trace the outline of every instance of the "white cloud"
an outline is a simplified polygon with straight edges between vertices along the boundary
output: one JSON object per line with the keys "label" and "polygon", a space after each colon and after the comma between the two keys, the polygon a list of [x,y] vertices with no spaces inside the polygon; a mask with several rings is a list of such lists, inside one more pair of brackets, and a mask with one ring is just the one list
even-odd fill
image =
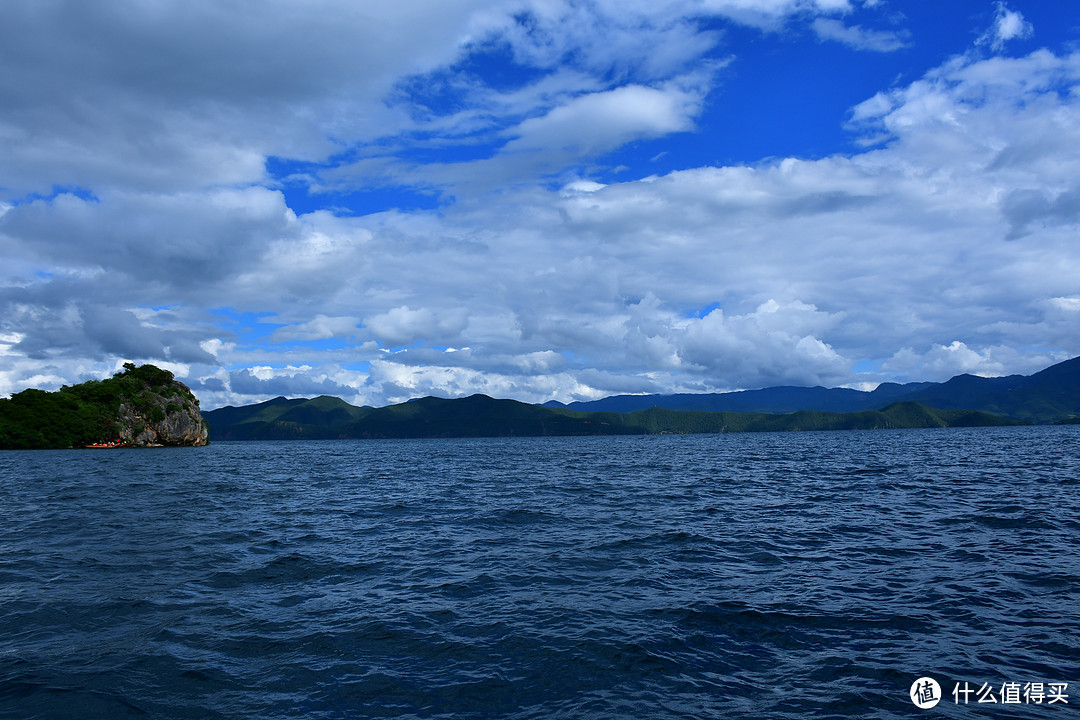
{"label": "white cloud", "polygon": [[[0,83],[12,100],[0,109],[0,184],[8,195],[0,219],[3,278],[0,284],[0,392],[108,374],[124,359],[168,362],[186,371],[208,407],[288,394],[338,394],[353,402],[378,404],[415,395],[482,392],[531,400],[590,398],[613,392],[710,391],[781,383],[837,384],[868,380],[849,369],[858,361],[882,363],[889,373],[925,380],[963,370],[984,373],[1027,371],[1080,350],[1076,240],[1080,211],[1080,56],[1042,50],[1020,58],[963,55],[854,107],[850,129],[873,149],[843,155],[716,166],[704,154],[667,173],[641,178],[594,174],[588,161],[629,143],[713,130],[700,125],[716,101],[719,61],[703,59],[723,38],[697,24],[702,17],[730,17],[774,32],[803,21],[849,45],[884,48],[889,39],[848,21],[872,3],[731,0],[695,3],[597,3],[468,4],[372,6],[322,1],[309,17],[280,4],[252,19],[210,2],[141,5],[126,26],[117,21],[122,4],[104,0],[99,11],[75,2],[13,6],[0,35],[11,64]],[[264,173],[267,154],[320,161],[335,152],[344,156],[339,169],[305,168],[327,190],[352,190],[390,181],[451,192],[457,199],[430,211],[389,211],[349,218],[322,211],[297,215]],[[469,86],[453,95],[462,106],[425,113],[394,95],[413,78],[464,82],[465,74],[446,68],[481,45],[529,63],[532,81],[512,87]],[[413,157],[436,145],[462,150],[463,159],[424,164]],[[1011,13],[1001,5],[997,38],[1023,36],[999,22]],[[562,21],[581,17],[584,29],[560,31]],[[535,24],[519,22],[506,8],[532,13]],[[205,34],[182,35],[213,16]]]}
{"label": "white cloud", "polygon": [[687,362],[710,378],[722,372],[733,387],[755,387],[780,384],[815,385],[834,385],[847,376],[851,361],[842,357],[831,347],[815,335],[823,333],[836,324],[839,319],[820,312],[812,306],[796,301],[782,305],[771,299],[746,315],[729,317],[720,309],[714,310],[704,317],[690,322],[683,332],[681,354]]}
{"label": "white cloud", "polygon": [[591,155],[613,149],[633,139],[653,137],[689,129],[701,99],[699,95],[674,87],[660,89],[631,85],[604,92],[581,96],[555,108],[544,116],[524,121],[512,131],[516,137],[505,146],[503,153],[570,150],[574,155]]}
{"label": "white cloud", "polygon": [[66,302],[158,306],[189,302],[199,307],[225,282],[235,280],[262,261],[272,240],[297,237],[299,227],[279,192],[256,187],[164,194],[113,192],[97,200],[87,200],[68,194],[19,205],[0,218],[0,245],[5,257],[45,271],[37,277],[21,279],[27,293],[46,294],[54,305]]}
{"label": "white cloud", "polygon": [[67,185],[169,191],[265,180],[264,161],[268,154],[319,161],[349,142],[383,135],[386,126],[407,120],[381,102],[399,77],[452,61],[471,29],[475,11],[490,6],[485,1],[457,0],[435,3],[408,2],[359,5],[348,0],[313,0],[302,5],[284,0],[269,0],[254,14],[247,5],[226,5],[208,0],[144,3],[102,0],[91,7],[75,0],[7,6],[0,41],[6,49],[0,69],[6,99],[0,110],[0,158],[0,186],[15,197]]}
{"label": "white cloud", "polygon": [[343,316],[337,317],[329,317],[320,313],[309,321],[287,325],[274,331],[270,338],[270,342],[284,342],[296,340],[303,341],[314,341],[335,338],[349,338],[358,333],[359,318]]}
{"label": "white cloud", "polygon": [[812,27],[820,39],[836,41],[857,49],[878,52],[892,52],[908,46],[909,42],[909,33],[901,32],[890,32],[867,29],[858,25],[846,26],[841,20],[830,18],[817,18],[812,22]]}
{"label": "white cloud", "polygon": [[407,345],[419,341],[425,341],[442,345],[456,342],[468,324],[468,315],[464,309],[432,309],[427,307],[414,310],[405,305],[371,317],[366,320],[366,328],[377,340],[390,347]]}
{"label": "white cloud", "polygon": [[728,17],[742,23],[771,29],[776,27],[786,16],[801,12],[846,13],[852,9],[852,4],[847,0],[701,0],[700,5],[705,11]]}
{"label": "white cloud", "polygon": [[984,377],[999,377],[1011,374],[1033,374],[1052,364],[1066,360],[1069,356],[1062,353],[1045,353],[1023,356],[1014,348],[1006,346],[987,346],[976,350],[969,347],[962,341],[954,340],[947,345],[935,344],[921,352],[909,347],[902,349],[882,365],[884,371],[894,373],[902,380],[917,379],[935,381],[943,381],[960,374],[969,374]]}
{"label": "white cloud", "polygon": [[517,62],[538,67],[574,66],[592,76],[610,74],[621,80],[633,77],[645,81],[653,81],[683,72],[717,43],[718,34],[701,30],[694,20],[694,3],[683,0],[600,0],[584,3],[556,0],[535,0],[517,6],[494,26],[494,37],[508,44]]}
{"label": "white cloud", "polygon": [[563,186],[563,195],[570,195],[576,193],[591,193],[603,189],[606,185],[590,180],[576,180]]}
{"label": "white cloud", "polygon": [[1013,40],[1030,38],[1034,33],[1034,29],[1031,23],[1027,22],[1020,12],[1009,10],[1004,2],[998,1],[996,5],[996,11],[993,25],[980,37],[978,43],[988,45],[996,52],[1002,51],[1006,43]]}

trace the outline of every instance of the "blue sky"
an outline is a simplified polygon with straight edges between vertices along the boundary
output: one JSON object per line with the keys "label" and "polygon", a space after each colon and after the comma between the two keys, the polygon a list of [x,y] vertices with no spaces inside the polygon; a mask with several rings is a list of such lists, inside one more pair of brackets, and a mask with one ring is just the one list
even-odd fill
{"label": "blue sky", "polygon": [[9,2],[0,33],[0,394],[103,378],[129,360],[166,366],[194,389],[206,408],[286,396],[337,395],[352,403],[379,405],[425,395],[458,396],[478,392],[530,401],[587,399],[627,392],[713,392],[781,384],[871,387],[882,381],[942,380],[959,373],[1027,374],[1080,353],[1080,5],[1044,1],[752,0],[542,0],[369,3],[352,0],[274,0],[250,5],[204,1]]}

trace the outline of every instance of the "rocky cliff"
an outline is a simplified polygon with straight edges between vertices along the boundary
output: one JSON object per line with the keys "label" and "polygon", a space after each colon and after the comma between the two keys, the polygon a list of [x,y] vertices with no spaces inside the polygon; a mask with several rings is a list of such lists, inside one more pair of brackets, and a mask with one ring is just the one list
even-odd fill
{"label": "rocky cliff", "polygon": [[173,379],[170,374],[169,381],[143,390],[133,397],[127,398],[118,406],[116,418],[119,428],[116,441],[142,447],[179,446],[199,446],[208,444],[208,427],[200,412],[198,401],[187,386]]}

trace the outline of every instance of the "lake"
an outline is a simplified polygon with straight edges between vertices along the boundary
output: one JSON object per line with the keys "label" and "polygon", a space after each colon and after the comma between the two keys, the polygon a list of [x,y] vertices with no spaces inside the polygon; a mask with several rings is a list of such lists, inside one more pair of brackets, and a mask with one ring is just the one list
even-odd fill
{"label": "lake", "polygon": [[[0,452],[0,718],[651,718],[754,718],[1067,717],[1080,701],[1080,426],[673,436],[219,443],[203,448]],[[937,708],[920,711],[913,703],[913,684],[922,677],[937,680]]]}

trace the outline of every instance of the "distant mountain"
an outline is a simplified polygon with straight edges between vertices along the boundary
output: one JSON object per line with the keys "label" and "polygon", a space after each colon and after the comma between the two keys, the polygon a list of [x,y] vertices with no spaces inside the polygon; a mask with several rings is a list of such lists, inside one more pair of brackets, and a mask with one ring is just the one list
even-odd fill
{"label": "distant mountain", "polygon": [[945,408],[967,408],[981,410],[1017,419],[1041,423],[1054,422],[1080,416],[1080,358],[1075,358],[1052,366],[1030,376],[1012,376],[997,378],[982,378],[969,375],[960,375],[940,384],[908,394],[905,399]]}
{"label": "distant mountain", "polygon": [[357,408],[335,398],[322,397],[311,400],[290,400],[279,398],[249,407],[229,407],[204,413],[213,440],[323,439],[330,438],[400,438],[602,435],[898,428],[997,425],[1017,423],[999,416],[964,410],[937,410],[914,403],[895,403],[884,409],[851,413],[804,411],[783,415],[754,413],[683,411],[655,408],[628,413],[598,412],[588,413],[475,395],[451,400],[429,397],[383,408]]}
{"label": "distant mountain", "polygon": [[677,410],[724,411],[751,413],[790,413],[802,410],[810,410],[849,413],[883,407],[894,402],[915,402],[940,409],[968,409],[989,412],[1028,422],[1049,423],[1080,416],[1080,357],[1050,367],[1034,375],[985,378],[964,374],[942,383],[885,383],[870,392],[842,388],[804,387],[773,387],[764,389],[713,394],[623,395],[592,401],[566,404],[546,403],[546,407],[560,407],[582,411],[630,412],[655,407]]}
{"label": "distant mountain", "polygon": [[817,410],[831,412],[854,412],[883,407],[898,398],[933,383],[914,383],[903,385],[888,383],[871,392],[842,388],[779,386],[756,390],[709,394],[637,395],[618,395],[594,401],[584,401],[565,404],[555,402],[545,403],[546,407],[561,407],[582,411],[632,412],[653,407],[661,407],[678,410],[720,411],[762,413],[789,413],[801,410]]}

